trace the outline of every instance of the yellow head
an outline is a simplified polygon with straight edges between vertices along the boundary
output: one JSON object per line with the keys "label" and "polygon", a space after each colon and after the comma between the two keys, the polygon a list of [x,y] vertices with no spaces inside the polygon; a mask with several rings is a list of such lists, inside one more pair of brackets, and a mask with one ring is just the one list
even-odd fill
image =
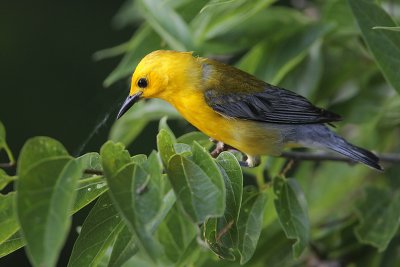
{"label": "yellow head", "polygon": [[176,90],[184,90],[188,84],[193,84],[201,74],[199,70],[202,66],[199,63],[200,58],[193,57],[191,52],[181,52],[165,50],[157,50],[145,56],[137,66],[132,77],[130,92],[119,113],[118,118],[124,114],[135,102],[142,98],[160,98],[168,101],[173,95]]}

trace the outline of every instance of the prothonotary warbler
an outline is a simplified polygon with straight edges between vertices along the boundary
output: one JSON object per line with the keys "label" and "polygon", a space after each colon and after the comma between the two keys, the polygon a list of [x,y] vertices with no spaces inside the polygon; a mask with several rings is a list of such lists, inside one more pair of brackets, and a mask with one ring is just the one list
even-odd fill
{"label": "prothonotary warbler", "polygon": [[193,56],[191,52],[183,52],[160,50],[146,55],[137,66],[132,77],[132,81],[129,96],[123,104],[117,117],[121,117],[134,103],[143,98],[157,98],[165,100],[175,107],[185,119],[201,131],[213,139],[219,141],[219,149],[225,144],[247,154],[247,159],[243,166],[253,167],[259,164],[259,155],[280,155],[284,147],[298,146],[327,148],[337,152],[355,161],[363,163],[375,169],[382,170],[377,156],[362,148],[352,145],[329,129],[326,124],[341,120],[340,116],[334,113],[315,106],[305,98],[293,92],[266,83],[247,73],[236,68],[210,59]]}

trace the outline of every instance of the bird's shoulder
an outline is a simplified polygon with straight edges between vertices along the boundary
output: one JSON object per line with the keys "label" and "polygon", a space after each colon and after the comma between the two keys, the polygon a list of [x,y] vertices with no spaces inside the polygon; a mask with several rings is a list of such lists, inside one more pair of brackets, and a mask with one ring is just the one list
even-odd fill
{"label": "bird's shoulder", "polygon": [[204,81],[204,98],[206,103],[215,111],[225,116],[234,118],[273,123],[292,124],[320,123],[337,121],[341,119],[339,115],[321,108],[315,106],[308,100],[304,97],[294,92],[267,83],[258,79],[254,76],[229,65],[210,60],[203,63],[202,73]]}

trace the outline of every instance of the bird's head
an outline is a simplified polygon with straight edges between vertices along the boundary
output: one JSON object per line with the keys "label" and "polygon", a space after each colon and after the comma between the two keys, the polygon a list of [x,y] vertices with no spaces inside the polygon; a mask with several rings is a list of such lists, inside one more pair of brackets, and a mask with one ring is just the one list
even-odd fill
{"label": "bird's head", "polygon": [[131,82],[130,92],[128,97],[123,104],[117,117],[119,118],[131,107],[139,100],[145,98],[158,98],[166,100],[170,100],[174,93],[185,85],[189,80],[194,66],[195,68],[196,61],[191,52],[182,52],[163,50],[157,50],[145,56],[137,66],[133,74]]}

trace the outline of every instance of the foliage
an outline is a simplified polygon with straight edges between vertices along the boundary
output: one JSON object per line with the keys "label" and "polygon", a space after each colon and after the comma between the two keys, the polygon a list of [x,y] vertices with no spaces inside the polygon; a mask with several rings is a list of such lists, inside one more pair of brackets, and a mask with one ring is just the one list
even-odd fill
{"label": "foliage", "polygon": [[[351,166],[341,163],[302,162],[289,168],[282,158],[264,157],[260,167],[249,169],[239,167],[238,153],[224,152],[214,159],[208,153],[213,144],[201,133],[191,132],[176,138],[163,116],[179,119],[179,114],[163,102],[153,100],[136,105],[112,127],[109,141],[104,144],[98,153],[93,152],[73,158],[60,143],[48,137],[35,137],[27,141],[19,154],[16,176],[11,176],[0,168],[0,190],[15,181],[15,191],[0,195],[0,256],[4,256],[24,246],[33,266],[55,266],[70,226],[71,215],[96,200],[82,227],[69,260],[68,266],[218,266],[222,265],[281,266],[332,263],[356,266],[398,266],[400,262],[399,247],[400,199],[399,166],[387,165],[385,173],[378,173],[361,166]],[[104,82],[108,85],[131,74],[141,57],[155,49],[193,50],[198,54],[226,61],[267,81],[295,91],[342,115],[347,122],[338,125],[338,132],[361,145],[379,151],[399,151],[400,85],[398,72],[400,59],[400,37],[396,23],[399,18],[384,11],[385,0],[378,4],[365,0],[339,0],[308,2],[306,7],[285,6],[270,0],[197,1],[181,0],[158,1],[138,0],[127,2],[114,19],[120,25],[134,24],[138,28],[127,43],[95,53],[98,59],[122,55],[122,61]],[[125,147],[135,141],[149,121],[160,120],[155,149],[150,155],[131,155]],[[7,144],[5,127],[0,121],[0,149],[6,153],[10,166],[16,163]],[[399,11],[400,5],[392,3],[393,9]]]}

